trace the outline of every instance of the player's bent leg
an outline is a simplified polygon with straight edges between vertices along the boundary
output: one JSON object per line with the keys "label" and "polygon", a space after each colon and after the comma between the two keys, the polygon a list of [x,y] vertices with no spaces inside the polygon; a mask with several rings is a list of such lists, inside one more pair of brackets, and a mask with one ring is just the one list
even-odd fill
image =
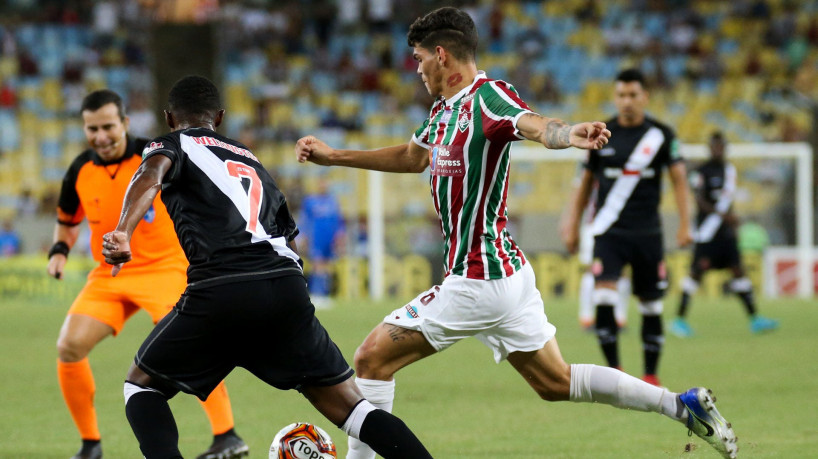
{"label": "player's bent leg", "polygon": [[[391,413],[395,390],[394,374],[400,369],[437,351],[430,345],[421,332],[407,329],[390,324],[381,323],[368,335],[356,351],[354,358],[355,369],[358,376],[355,381],[363,395],[373,406]],[[373,459],[376,453],[365,443],[351,435],[348,440],[348,459]]]}
{"label": "player's bent leg", "polygon": [[237,458],[249,455],[249,447],[235,431],[232,409],[226,386],[223,381],[210,393],[206,401],[199,401],[207,415],[210,422],[213,434],[213,441],[209,448],[195,459],[228,459]]}
{"label": "player's bent leg", "polygon": [[83,442],[82,447],[73,458],[80,459],[94,459],[102,457],[101,438],[94,404],[95,382],[87,356],[97,343],[114,333],[114,328],[90,316],[79,314],[69,314],[63,324],[57,342],[58,357],[57,362],[58,380],[63,397]]}
{"label": "player's bent leg", "polygon": [[178,449],[178,430],[172,413],[167,401],[174,396],[177,390],[158,386],[151,378],[135,365],[131,366],[124,387],[124,393],[126,409],[126,416],[137,439],[142,453],[146,459],[170,459],[183,458]]}
{"label": "player's bent leg", "polygon": [[563,401],[569,399],[569,394],[571,377],[569,365],[562,358],[556,338],[552,338],[540,349],[536,351],[520,351],[509,353],[507,360],[529,384],[542,399],[548,401]]}
{"label": "player's bent leg", "polygon": [[392,380],[394,374],[400,369],[412,363],[435,353],[436,351],[426,339],[421,332],[385,323],[381,323],[369,334],[355,352],[354,359],[355,369],[360,378],[387,381]]}
{"label": "player's bent leg", "polygon": [[64,362],[77,362],[85,358],[96,345],[105,338],[113,334],[115,330],[111,326],[91,316],[80,314],[69,314],[66,318],[61,328],[57,341],[58,358]]}
{"label": "player's bent leg", "polygon": [[399,459],[428,458],[432,457],[410,429],[400,419],[389,413],[376,407],[363,398],[361,392],[351,378],[332,386],[312,386],[303,388],[302,393],[327,419],[334,423],[352,438],[358,439],[366,444],[385,459]]}

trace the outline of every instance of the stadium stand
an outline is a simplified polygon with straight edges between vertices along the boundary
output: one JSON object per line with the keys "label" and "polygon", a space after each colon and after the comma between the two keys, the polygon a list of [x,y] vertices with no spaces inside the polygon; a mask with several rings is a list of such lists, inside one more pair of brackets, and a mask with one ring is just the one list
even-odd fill
{"label": "stadium stand", "polygon": [[[648,0],[575,0],[531,2],[509,0],[502,2],[452,2],[470,11],[486,36],[479,60],[492,78],[506,78],[515,83],[536,110],[568,120],[603,118],[614,112],[609,95],[613,76],[624,66],[637,65],[651,77],[652,109],[657,117],[675,126],[682,142],[702,142],[714,128],[723,131],[730,142],[803,141],[812,127],[818,75],[818,2],[782,0],[715,2],[703,0],[652,1]],[[277,169],[283,181],[312,170],[291,167],[292,140],[319,129],[334,143],[365,146],[406,141],[403,134],[414,130],[431,103],[419,80],[404,37],[409,22],[439,2],[396,0],[356,2],[322,0],[302,1],[263,6],[258,2],[222,1],[218,15],[223,33],[222,64],[226,103],[230,113],[224,134],[250,142],[264,163]],[[152,1],[61,2],[31,0],[10,2],[1,8],[7,17],[0,25],[0,217],[13,217],[24,189],[46,202],[55,193],[65,168],[85,143],[76,115],[79,99],[88,91],[106,86],[126,96],[126,105],[133,99],[151,100],[151,57],[145,51]],[[547,187],[546,181],[531,180],[528,186]],[[416,204],[408,201],[400,207],[412,209]],[[315,180],[305,177],[308,189]]]}

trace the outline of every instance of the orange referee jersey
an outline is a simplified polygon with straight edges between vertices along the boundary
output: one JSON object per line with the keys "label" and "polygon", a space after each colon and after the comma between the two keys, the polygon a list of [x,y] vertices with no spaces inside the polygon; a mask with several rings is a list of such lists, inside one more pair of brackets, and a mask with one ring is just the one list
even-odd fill
{"label": "orange referee jersey", "polygon": [[[73,161],[63,180],[57,211],[59,223],[67,225],[77,225],[87,218],[91,233],[90,247],[93,257],[99,264],[88,277],[110,276],[111,265],[105,263],[102,254],[102,236],[116,228],[127,188],[133,175],[141,163],[141,152],[148,140],[128,137],[127,151],[119,161],[105,164],[93,149],[85,150]],[[157,196],[152,206],[137,226],[131,238],[132,260],[119,275],[159,270],[164,268],[185,270],[188,263],[179,243],[171,220],[161,199]]]}

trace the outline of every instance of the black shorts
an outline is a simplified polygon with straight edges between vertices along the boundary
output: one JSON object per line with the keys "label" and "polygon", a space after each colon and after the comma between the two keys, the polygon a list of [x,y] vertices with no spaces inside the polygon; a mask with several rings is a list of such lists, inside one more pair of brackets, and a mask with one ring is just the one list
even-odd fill
{"label": "black shorts", "polygon": [[615,281],[620,278],[625,265],[631,265],[633,294],[645,301],[650,301],[662,298],[667,287],[667,276],[663,258],[664,254],[662,234],[616,234],[606,233],[595,237],[593,255],[593,260],[591,268],[596,281]]}
{"label": "black shorts", "polygon": [[340,383],[353,376],[353,371],[314,314],[315,310],[308,296],[305,279],[301,276],[282,277],[224,284],[187,290],[171,312],[159,322],[143,343],[135,357],[135,364],[162,385],[167,385],[205,400],[212,391],[236,366],[243,367],[268,384],[283,390],[312,386],[328,386]]}
{"label": "black shorts", "polygon": [[704,243],[697,243],[694,248],[693,259],[691,263],[691,272],[700,274],[710,269],[721,269],[739,267],[741,264],[740,254],[738,248],[738,243],[736,238],[720,238]]}

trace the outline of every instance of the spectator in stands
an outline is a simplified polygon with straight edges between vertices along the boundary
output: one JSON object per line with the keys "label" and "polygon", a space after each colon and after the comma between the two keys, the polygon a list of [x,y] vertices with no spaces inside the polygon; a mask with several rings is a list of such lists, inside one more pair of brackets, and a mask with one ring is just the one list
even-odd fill
{"label": "spectator in stands", "polygon": [[11,219],[7,219],[3,221],[2,227],[0,230],[0,257],[7,257],[20,254],[22,249],[22,245],[20,236],[14,228],[13,223]]}
{"label": "spectator in stands", "polygon": [[17,201],[16,211],[18,216],[32,216],[37,214],[40,208],[40,204],[36,197],[33,196],[31,189],[25,187],[20,193],[20,195]]}

